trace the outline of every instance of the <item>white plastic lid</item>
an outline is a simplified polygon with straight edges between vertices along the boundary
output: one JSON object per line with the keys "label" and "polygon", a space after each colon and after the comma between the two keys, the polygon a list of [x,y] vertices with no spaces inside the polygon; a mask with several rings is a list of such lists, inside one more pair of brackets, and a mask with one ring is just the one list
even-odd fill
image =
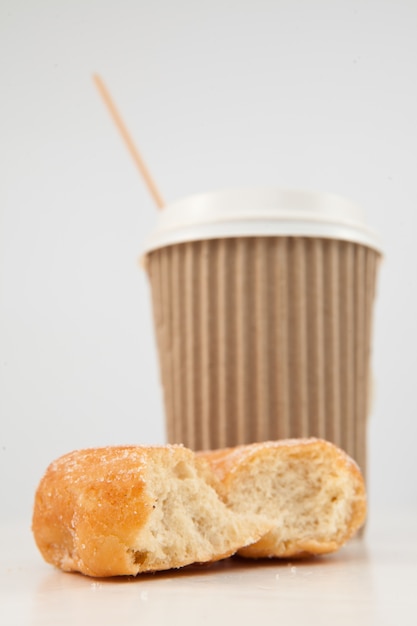
{"label": "white plastic lid", "polygon": [[365,245],[381,252],[381,244],[376,235],[367,228],[362,210],[357,206],[344,198],[333,194],[268,188],[254,188],[207,193],[190,196],[170,204],[160,211],[156,229],[146,241],[143,250],[144,254],[169,245],[199,240],[238,237],[261,236],[296,236],[328,238],[350,241]]}

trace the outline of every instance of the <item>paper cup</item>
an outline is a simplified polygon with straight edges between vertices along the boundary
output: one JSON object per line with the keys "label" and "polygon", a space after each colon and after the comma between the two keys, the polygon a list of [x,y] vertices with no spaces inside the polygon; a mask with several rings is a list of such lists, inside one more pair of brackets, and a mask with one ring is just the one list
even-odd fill
{"label": "paper cup", "polygon": [[316,436],[332,441],[347,451],[365,471],[372,323],[377,267],[381,252],[377,239],[365,226],[358,208],[345,200],[331,195],[275,190],[238,190],[192,197],[169,206],[161,213],[158,228],[145,247],[145,260],[150,280],[165,407],[168,441],[197,449],[210,449],[272,439]]}

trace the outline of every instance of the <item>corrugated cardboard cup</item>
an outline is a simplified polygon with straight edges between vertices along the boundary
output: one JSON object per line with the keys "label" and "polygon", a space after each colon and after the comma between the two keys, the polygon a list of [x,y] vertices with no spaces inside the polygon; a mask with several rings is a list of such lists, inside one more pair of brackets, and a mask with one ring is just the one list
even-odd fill
{"label": "corrugated cardboard cup", "polygon": [[197,195],[169,205],[160,213],[158,226],[144,247],[144,258],[150,281],[169,443],[182,443],[194,449],[208,449],[278,438],[317,436],[332,441],[347,451],[365,471],[372,323],[377,267],[382,252],[378,240],[366,226],[360,209],[345,199],[329,194],[271,189],[248,189]]}

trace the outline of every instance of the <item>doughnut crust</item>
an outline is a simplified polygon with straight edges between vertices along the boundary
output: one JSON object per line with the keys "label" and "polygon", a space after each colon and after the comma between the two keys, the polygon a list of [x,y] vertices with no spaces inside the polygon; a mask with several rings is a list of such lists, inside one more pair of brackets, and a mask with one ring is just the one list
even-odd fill
{"label": "doughnut crust", "polygon": [[363,525],[366,515],[366,495],[363,477],[356,463],[336,446],[326,441],[313,438],[265,442],[208,452],[199,453],[200,458],[204,458],[219,481],[218,489],[227,505],[235,512],[257,514],[273,527],[257,542],[239,550],[239,555],[252,558],[273,557],[293,557],[329,553],[338,550]]}
{"label": "doughnut crust", "polygon": [[101,577],[124,575],[182,567],[192,563],[214,561],[230,556],[243,546],[257,541],[271,525],[255,515],[237,515],[227,508],[211,485],[204,462],[199,461],[191,451],[180,445],[154,447],[129,446],[99,448],[75,451],[63,456],[50,465],[40,483],[35,498],[32,527],[36,543],[45,560],[66,571],[77,571],[90,576]]}

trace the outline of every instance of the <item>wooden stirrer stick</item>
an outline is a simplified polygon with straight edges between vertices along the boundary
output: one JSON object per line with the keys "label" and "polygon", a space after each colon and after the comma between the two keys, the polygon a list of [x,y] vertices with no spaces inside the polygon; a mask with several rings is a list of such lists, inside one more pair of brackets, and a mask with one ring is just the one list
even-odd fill
{"label": "wooden stirrer stick", "polygon": [[101,78],[97,74],[93,75],[93,80],[116,125],[130,152],[155,202],[159,209],[163,208],[165,203],[154,182],[144,161],[136,147],[108,91]]}

